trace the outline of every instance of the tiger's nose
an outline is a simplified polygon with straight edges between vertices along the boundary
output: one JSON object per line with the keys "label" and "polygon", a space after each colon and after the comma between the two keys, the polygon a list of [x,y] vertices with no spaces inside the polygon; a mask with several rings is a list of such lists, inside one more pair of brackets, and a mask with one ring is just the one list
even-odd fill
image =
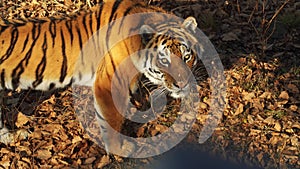
{"label": "tiger's nose", "polygon": [[188,84],[182,81],[177,81],[179,82],[175,82],[174,85],[175,86],[178,88],[182,89],[186,87],[187,85]]}

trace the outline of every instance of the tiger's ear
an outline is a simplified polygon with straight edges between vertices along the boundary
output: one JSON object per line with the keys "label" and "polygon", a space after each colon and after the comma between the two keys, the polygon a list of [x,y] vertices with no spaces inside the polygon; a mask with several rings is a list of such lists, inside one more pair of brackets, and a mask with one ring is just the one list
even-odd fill
{"label": "tiger's ear", "polygon": [[140,28],[140,32],[139,32],[141,36],[143,44],[147,44],[153,37],[155,33],[155,30],[148,25],[144,25]]}
{"label": "tiger's ear", "polygon": [[194,33],[196,32],[197,27],[197,23],[195,18],[193,17],[189,17],[185,19],[182,25],[182,27]]}

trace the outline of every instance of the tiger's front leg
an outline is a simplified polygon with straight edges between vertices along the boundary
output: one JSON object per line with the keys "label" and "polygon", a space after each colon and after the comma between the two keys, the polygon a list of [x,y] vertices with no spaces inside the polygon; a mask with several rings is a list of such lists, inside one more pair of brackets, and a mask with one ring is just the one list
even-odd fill
{"label": "tiger's front leg", "polygon": [[[133,152],[135,148],[133,144],[131,144],[126,140],[120,137],[122,129],[122,126],[125,120],[125,119],[122,114],[121,115],[114,104],[114,100],[112,98],[111,92],[104,89],[103,87],[95,86],[94,89],[95,101],[95,105],[97,112],[97,119],[100,125],[101,129],[101,135],[104,142],[106,151],[107,153],[111,153],[123,156],[129,156]],[[122,100],[127,103],[128,102],[126,97],[124,97],[120,96],[121,100]],[[126,107],[123,108],[126,109]]]}
{"label": "tiger's front leg", "polygon": [[[135,91],[138,79],[140,78],[141,74],[135,70],[133,66],[119,67],[121,73],[117,72],[120,76],[122,81],[120,86],[120,79],[116,80],[100,69],[98,70],[94,84],[94,91],[95,107],[97,111],[97,115],[98,121],[101,127],[101,135],[104,142],[107,153],[111,153],[119,155],[124,157],[128,157],[135,150],[135,146],[133,142],[130,142],[126,136],[122,135],[122,128],[126,118],[124,114],[126,112],[130,98],[130,91]],[[109,64],[105,63],[106,68],[109,69]],[[135,76],[125,76],[131,73]]]}

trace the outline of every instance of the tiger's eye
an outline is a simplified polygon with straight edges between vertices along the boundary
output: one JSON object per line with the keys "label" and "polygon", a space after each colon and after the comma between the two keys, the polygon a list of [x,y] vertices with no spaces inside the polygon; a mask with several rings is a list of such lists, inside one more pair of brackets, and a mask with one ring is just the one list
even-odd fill
{"label": "tiger's eye", "polygon": [[190,61],[192,57],[190,56],[192,55],[187,55],[183,56],[184,63],[185,62],[186,62]]}
{"label": "tiger's eye", "polygon": [[164,58],[163,58],[159,60],[161,61],[160,62],[162,65],[167,67],[170,63],[169,63],[168,59]]}

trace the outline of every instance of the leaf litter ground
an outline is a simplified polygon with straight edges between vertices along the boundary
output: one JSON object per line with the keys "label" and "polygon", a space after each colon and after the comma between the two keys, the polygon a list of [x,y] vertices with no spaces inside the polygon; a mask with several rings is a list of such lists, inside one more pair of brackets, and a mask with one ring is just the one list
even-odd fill
{"label": "leaf litter ground", "polygon": [[[228,1],[202,1],[192,0],[188,1],[174,0],[170,1],[156,0],[147,2],[162,7],[184,18],[191,15],[197,18],[200,27],[206,34],[217,49],[225,68],[227,87],[226,106],[222,120],[209,140],[202,144],[197,144],[197,137],[205,121],[210,104],[209,80],[204,79],[199,85],[199,95],[201,99],[199,103],[196,123],[192,127],[191,131],[184,141],[169,152],[156,157],[144,159],[125,159],[109,155],[90,138],[99,131],[96,124],[89,123],[93,115],[84,112],[93,112],[91,91],[85,88],[75,89],[80,98],[78,98],[71,89],[62,89],[51,92],[25,91],[1,91],[1,108],[4,125],[14,132],[10,135],[3,135],[13,138],[13,142],[5,143],[5,138],[1,136],[0,150],[0,166],[4,168],[138,168],[181,168],[188,166],[192,167],[221,168],[247,167],[252,168],[299,168],[300,112],[300,91],[299,20],[299,2],[291,1],[282,2],[272,1],[256,1],[250,2]],[[65,16],[81,10],[88,10],[89,6],[98,3],[94,1],[77,1],[63,0],[53,1],[31,0],[21,0],[17,1],[0,1],[0,16],[7,19],[34,17]],[[175,110],[171,110],[164,114],[156,121],[142,126],[138,131],[138,136],[152,136],[161,133],[167,129],[178,116]],[[188,117],[180,117],[184,125]],[[74,98],[78,104],[74,105]],[[88,127],[90,131],[84,131]],[[80,124],[78,119],[83,120]]]}

